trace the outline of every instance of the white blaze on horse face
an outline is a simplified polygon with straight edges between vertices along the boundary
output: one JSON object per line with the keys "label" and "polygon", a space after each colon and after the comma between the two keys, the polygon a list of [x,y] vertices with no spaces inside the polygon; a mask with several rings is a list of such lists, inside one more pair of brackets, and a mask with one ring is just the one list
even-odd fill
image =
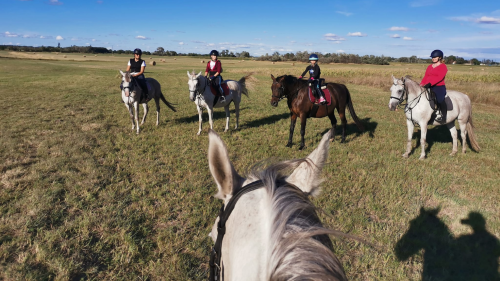
{"label": "white blaze on horse face", "polygon": [[394,111],[398,105],[401,99],[404,92],[404,87],[402,81],[393,77],[393,84],[390,89],[391,91],[391,97],[388,105],[390,110]]}
{"label": "white blaze on horse face", "polygon": [[188,74],[189,77],[188,84],[190,95],[190,99],[191,101],[195,101],[196,96],[196,92],[198,85],[198,80],[194,75],[192,76]]}

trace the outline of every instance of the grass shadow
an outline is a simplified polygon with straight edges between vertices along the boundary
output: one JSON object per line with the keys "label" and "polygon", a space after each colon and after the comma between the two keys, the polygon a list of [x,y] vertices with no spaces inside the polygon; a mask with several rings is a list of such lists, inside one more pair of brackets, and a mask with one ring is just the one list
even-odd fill
{"label": "grass shadow", "polygon": [[[379,123],[375,122],[370,122],[370,118],[365,118],[359,121],[364,125],[365,129],[364,131],[360,131],[357,126],[354,122],[351,122],[346,125],[346,137],[350,135],[355,134],[355,135],[352,139],[348,140],[346,139],[345,143],[347,143],[351,141],[364,134],[368,133],[370,138],[374,138],[374,133]],[[335,132],[335,138],[339,138],[340,135],[341,137],[342,131],[342,125],[337,124],[337,126]],[[332,128],[327,128],[329,129],[326,129],[322,132],[319,134],[323,135],[331,129]]]}
{"label": "grass shadow", "polygon": [[[453,140],[450,131],[446,126],[442,125],[443,126],[435,126],[427,130],[426,139],[427,146],[425,152],[429,153],[432,147],[436,143],[449,143],[452,147]],[[419,130],[413,134],[412,140],[416,140],[416,145],[411,151],[410,155],[413,154],[415,150],[420,149],[420,145],[421,131],[419,127]],[[460,152],[460,148],[462,141],[461,134],[460,130],[457,130],[457,145]],[[467,145],[472,151],[476,151],[472,147],[468,138],[467,139]]]}

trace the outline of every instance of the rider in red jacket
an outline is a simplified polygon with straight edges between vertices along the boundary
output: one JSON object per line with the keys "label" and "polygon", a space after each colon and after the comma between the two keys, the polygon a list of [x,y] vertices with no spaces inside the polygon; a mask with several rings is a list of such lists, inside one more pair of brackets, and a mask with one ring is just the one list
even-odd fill
{"label": "rider in red jacket", "polygon": [[225,99],[222,87],[221,86],[223,80],[221,75],[222,69],[221,62],[217,59],[219,55],[218,51],[213,49],[210,53],[211,59],[212,60],[207,63],[207,65],[205,73],[205,77],[208,77],[212,83],[219,92],[220,94],[220,98],[221,102],[225,102]]}
{"label": "rider in red jacket", "polygon": [[421,82],[420,85],[428,89],[429,87],[436,95],[437,103],[438,103],[440,111],[435,120],[439,122],[446,122],[447,107],[445,101],[446,92],[445,79],[448,70],[445,64],[443,59],[444,55],[442,51],[438,50],[434,50],[431,54],[433,64],[429,65]]}

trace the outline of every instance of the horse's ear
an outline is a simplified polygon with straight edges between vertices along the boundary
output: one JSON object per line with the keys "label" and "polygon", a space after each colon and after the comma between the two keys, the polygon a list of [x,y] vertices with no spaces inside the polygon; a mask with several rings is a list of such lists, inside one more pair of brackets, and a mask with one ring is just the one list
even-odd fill
{"label": "horse's ear", "polygon": [[291,183],[300,188],[303,192],[308,193],[314,196],[318,195],[320,191],[319,186],[321,184],[322,180],[320,176],[321,171],[327,159],[328,155],[329,143],[329,139],[331,135],[331,129],[323,136],[318,146],[306,159],[306,161],[299,165],[287,179],[287,181]]}
{"label": "horse's ear", "polygon": [[401,80],[404,84],[405,80],[405,77],[401,77]]}
{"label": "horse's ear", "polygon": [[271,74],[271,77],[274,82],[276,80],[274,76]]}
{"label": "horse's ear", "polygon": [[195,76],[197,77],[201,76],[201,71]]}
{"label": "horse's ear", "polygon": [[209,131],[209,144],[208,153],[209,167],[212,175],[218,187],[218,192],[215,197],[223,199],[232,194],[240,188],[244,180],[235,170],[229,158],[227,149],[221,138],[211,128]]}
{"label": "horse's ear", "polygon": [[187,74],[190,79],[191,77],[191,75],[189,71],[187,71]]}
{"label": "horse's ear", "polygon": [[126,75],[120,70],[119,70],[122,76]]}

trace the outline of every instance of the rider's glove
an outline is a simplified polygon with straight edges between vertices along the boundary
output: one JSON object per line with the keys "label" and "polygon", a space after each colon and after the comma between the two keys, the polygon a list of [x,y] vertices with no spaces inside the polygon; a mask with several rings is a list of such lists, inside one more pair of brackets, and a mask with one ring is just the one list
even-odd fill
{"label": "rider's glove", "polygon": [[431,83],[428,83],[423,86],[423,87],[427,89],[429,89],[431,87]]}

